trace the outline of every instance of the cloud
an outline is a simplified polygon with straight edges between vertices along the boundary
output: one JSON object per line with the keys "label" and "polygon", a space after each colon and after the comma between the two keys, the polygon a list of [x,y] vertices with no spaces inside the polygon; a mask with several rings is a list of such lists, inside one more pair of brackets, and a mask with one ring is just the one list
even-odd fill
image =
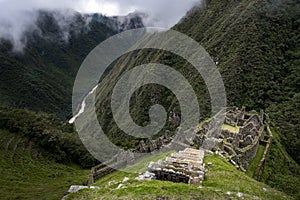
{"label": "cloud", "polygon": [[11,41],[16,50],[23,48],[26,42],[23,36],[26,31],[34,30],[37,26],[35,25],[38,15],[36,10],[59,10],[72,9],[84,13],[101,13],[108,16],[126,15],[132,12],[143,12],[147,14],[148,18],[144,20],[146,26],[156,26],[169,28],[178,22],[191,7],[202,0],[125,0],[51,0],[47,1],[43,0],[0,0],[0,37]]}
{"label": "cloud", "polygon": [[99,12],[106,15],[110,16],[119,15],[125,15],[129,13],[134,11],[143,12],[149,15],[152,20],[151,25],[164,27],[169,28],[178,22],[186,13],[190,9],[195,5],[200,3],[202,1],[200,0],[143,0],[89,0],[86,2],[80,2],[75,9],[84,12]]}

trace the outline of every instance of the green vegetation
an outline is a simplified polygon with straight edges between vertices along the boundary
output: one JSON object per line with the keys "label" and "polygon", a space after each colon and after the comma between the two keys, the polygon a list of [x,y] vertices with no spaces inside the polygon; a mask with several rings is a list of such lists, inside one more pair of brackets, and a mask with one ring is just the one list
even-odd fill
{"label": "green vegetation", "polygon": [[219,0],[208,0],[204,9],[196,9],[190,12],[188,16],[173,28],[184,33],[201,43],[214,59],[219,62],[218,66],[224,81],[229,105],[232,105],[240,107],[245,106],[247,110],[254,110],[266,109],[275,125],[277,130],[288,153],[300,164],[298,149],[299,149],[300,128],[299,83],[300,74],[299,70],[300,60],[300,34],[300,5],[298,1],[294,0],[277,1],[255,0],[243,0],[238,2],[230,0],[223,1]]}
{"label": "green vegetation", "polygon": [[36,111],[41,111],[49,113],[54,113],[62,119],[67,119],[71,117],[72,101],[72,94],[73,84],[78,70],[81,64],[90,51],[94,48],[101,42],[110,36],[117,33],[104,24],[95,20],[92,21],[89,27],[85,25],[86,21],[81,15],[77,14],[71,27],[70,34],[70,38],[68,42],[63,41],[63,37],[55,18],[56,13],[41,11],[37,24],[41,32],[36,32],[28,35],[26,49],[21,53],[11,53],[12,44],[1,41],[0,46],[0,95],[0,105],[3,105],[20,108],[24,108]]}
{"label": "green vegetation", "polygon": [[[273,128],[274,139],[260,180],[281,191],[300,199],[300,157],[299,153],[300,139],[300,48],[300,3],[296,0],[243,0],[239,1],[229,0],[206,0],[204,8],[194,9],[177,25],[172,28],[188,35],[203,45],[217,63],[225,84],[229,105],[246,106],[247,111],[265,109],[270,116]],[[62,122],[53,115],[0,107],[0,129],[9,130],[1,135],[3,159],[1,163],[1,193],[3,197],[26,198],[59,197],[66,188],[70,180],[74,185],[85,172],[76,168],[56,163],[77,164],[87,168],[96,162],[85,149],[78,138],[72,126]],[[0,104],[52,113],[63,119],[70,117],[72,87],[79,65],[90,50],[103,40],[116,32],[99,22],[93,21],[88,31],[81,25],[85,22],[79,16],[75,24],[82,28],[76,33],[72,32],[69,43],[55,40],[55,46],[52,40],[60,35],[52,14],[44,13],[38,23],[44,38],[36,32],[28,38],[28,45],[23,55],[11,53],[11,44],[3,42],[0,47]],[[85,198],[90,199],[125,197],[125,199],[167,197],[171,199],[198,198],[208,197],[214,199],[224,199],[227,191],[232,191],[234,200],[236,192],[244,192],[245,198],[284,199],[284,195],[264,185],[237,171],[225,161],[215,156],[205,158],[213,163],[201,188],[186,185],[155,181],[145,182],[132,180],[137,175],[120,172],[116,172],[105,177],[98,182],[101,187],[100,191],[82,191],[71,196],[75,199]],[[201,120],[210,117],[210,103],[209,94],[202,78],[192,66],[177,56],[169,52],[150,50],[130,52],[118,59],[103,81],[102,87],[98,89],[97,114],[103,129],[114,143],[125,148],[134,148],[139,141],[127,135],[118,128],[113,119],[110,106],[110,100],[112,89],[122,74],[138,65],[149,63],[159,63],[171,66],[187,78],[197,94],[203,116]],[[136,91],[132,97],[130,113],[136,123],[142,126],[149,124],[149,109],[154,104],[162,104],[168,113],[172,111],[180,116],[180,106],[174,94],[162,86],[149,84]],[[117,183],[106,188],[108,181],[115,179],[118,183],[125,175],[130,177],[125,189],[116,190]],[[23,151],[18,144],[27,144],[27,140],[33,142],[36,149],[22,158]],[[256,158],[251,162],[248,174],[251,176],[264,148],[260,147]],[[157,136],[167,131],[174,132],[178,125],[170,120]],[[68,176],[74,176],[71,181]],[[263,186],[268,191],[262,191]],[[48,184],[52,181],[53,185]]]}
{"label": "green vegetation", "polygon": [[28,138],[40,147],[40,151],[43,155],[55,160],[58,162],[66,164],[69,163],[75,163],[84,167],[91,167],[97,163],[95,159],[89,154],[81,142],[77,134],[74,130],[74,126],[67,123],[61,122],[56,116],[43,113],[37,113],[30,111],[20,109],[16,109],[6,108],[0,107],[0,129],[5,129],[11,132],[18,134],[19,137],[23,137]]}
{"label": "green vegetation", "polygon": [[266,148],[264,147],[266,146],[260,145],[259,145],[255,158],[251,161],[250,162],[246,172],[246,174],[250,176],[250,177],[254,177],[254,174],[263,156],[263,154]]}
{"label": "green vegetation", "polygon": [[1,158],[0,163],[0,199],[48,199],[61,199],[68,189],[70,185],[79,184],[81,185],[86,183],[89,170],[84,170],[76,165],[65,165],[56,163],[55,161],[42,155],[40,147],[35,144],[34,140],[27,138],[22,135],[8,132],[4,130],[0,130],[0,154]]}
{"label": "green vegetation", "polygon": [[259,181],[262,181],[273,187],[292,195],[298,200],[300,197],[300,178],[299,180],[300,173],[300,169],[299,165],[295,162],[285,150],[283,146],[280,141],[278,133],[273,129],[271,129],[273,134],[273,140],[270,151],[266,161],[264,170],[262,175]]}
{"label": "green vegetation", "polygon": [[174,151],[170,151],[170,152],[163,153],[146,157],[147,158],[143,158],[135,163],[134,165],[126,167],[126,171],[129,172],[139,173],[140,172],[145,172],[147,169],[147,167],[151,161],[156,162],[159,160],[164,160],[166,156],[168,156],[175,152]]}
{"label": "green vegetation", "polygon": [[227,130],[233,133],[238,133],[239,131],[239,127],[238,126],[234,127],[230,125],[226,124],[223,124],[222,127],[223,130]]}
{"label": "green vegetation", "polygon": [[[186,34],[200,43],[218,64],[226,89],[228,105],[241,107],[245,106],[247,110],[257,110],[264,109],[269,115],[275,129],[278,133],[278,141],[283,143],[282,149],[274,150],[279,146],[277,145],[271,149],[270,155],[277,154],[284,155],[285,149],[295,162],[290,168],[290,160],[279,155],[283,164],[279,164],[287,176],[283,175],[279,170],[272,171],[271,177],[262,179],[278,189],[297,196],[300,178],[298,168],[299,168],[300,116],[299,66],[300,62],[299,46],[300,40],[300,3],[295,0],[278,1],[254,0],[243,0],[239,1],[227,0],[206,0],[204,8],[194,9],[177,25],[173,29]],[[112,70],[102,82],[102,87],[98,89],[97,111],[99,120],[103,129],[114,143],[121,146],[134,147],[137,143],[136,139],[129,137],[117,127],[113,119],[110,106],[110,98],[112,89],[122,74],[136,66],[147,63],[161,63],[172,67],[187,78],[197,94],[203,119],[210,116],[210,97],[203,80],[190,64],[177,56],[168,52],[149,50],[143,50],[125,55],[118,60]],[[172,92],[163,87],[149,84],[136,91],[131,100],[131,107],[130,114],[136,123],[143,126],[149,122],[149,108],[154,104],[160,104],[164,106],[167,112],[173,111],[180,116],[180,106]],[[177,126],[168,121],[161,134],[167,130],[173,132]],[[276,163],[278,158],[274,156],[268,156],[269,163]],[[294,178],[289,179],[290,175]]]}
{"label": "green vegetation", "polygon": [[[166,181],[159,181],[155,180],[151,181],[138,181],[133,179],[138,175],[135,173],[128,173],[117,171],[102,178],[94,184],[101,188],[98,190],[82,190],[76,193],[70,195],[68,199],[75,199],[73,200],[82,199],[155,199],[159,197],[171,199],[222,199],[229,197],[232,199],[239,199],[236,194],[240,192],[243,193],[243,198],[248,199],[252,199],[256,198],[261,199],[293,199],[286,195],[273,189],[266,185],[258,182],[249,177],[244,173],[239,171],[233,166],[225,160],[215,155],[213,156],[205,156],[205,162],[212,162],[212,166],[208,170],[203,183],[203,188],[196,185],[190,185],[179,183],[174,183]],[[125,187],[127,188],[116,189],[121,182]],[[125,176],[129,178],[128,182],[122,183]],[[230,195],[226,194],[231,191]]]}

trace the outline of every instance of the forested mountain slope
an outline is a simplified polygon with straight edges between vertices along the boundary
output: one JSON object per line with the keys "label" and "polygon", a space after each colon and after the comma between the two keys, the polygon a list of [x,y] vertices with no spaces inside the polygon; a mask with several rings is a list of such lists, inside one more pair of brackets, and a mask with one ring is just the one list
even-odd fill
{"label": "forested mountain slope", "polygon": [[202,44],[215,59],[220,64],[218,65],[225,83],[228,101],[230,105],[244,106],[248,109],[266,109],[278,127],[282,140],[288,151],[297,162],[300,163],[298,151],[300,143],[299,139],[300,113],[299,109],[300,59],[300,5],[298,1],[289,0],[283,1],[273,0],[229,1],[207,0],[204,10],[198,9],[193,11],[180,23],[173,28],[187,34]]}
{"label": "forested mountain slope", "polygon": [[116,17],[107,17],[97,14],[89,15],[85,15],[72,11],[47,11],[39,10],[35,28],[27,31],[23,38],[26,47],[21,51],[14,51],[11,42],[2,40],[0,44],[0,105],[6,105],[21,108],[26,108],[32,110],[53,113],[64,119],[68,119],[71,115],[72,91],[75,78],[78,70],[82,62],[89,52],[101,42],[110,36],[124,30],[143,26],[141,17],[137,14],[122,17],[122,22]]}
{"label": "forested mountain slope", "polygon": [[[217,63],[225,84],[228,101],[228,105],[245,106],[247,110],[257,110],[264,109],[269,113],[272,124],[278,136],[269,156],[264,176],[262,180],[279,189],[297,196],[300,184],[299,157],[298,151],[299,147],[300,106],[299,101],[299,70],[299,47],[300,3],[294,0],[281,1],[253,0],[236,1],[232,0],[208,0],[203,3],[203,7],[193,9],[173,29],[188,35],[203,45]],[[116,144],[127,147],[134,147],[138,141],[125,135],[123,131],[118,128],[113,119],[110,106],[110,98],[113,86],[122,74],[135,66],[151,62],[169,65],[185,76],[196,91],[203,117],[207,117],[210,113],[209,96],[203,81],[200,85],[193,85],[202,79],[189,64],[177,56],[167,52],[150,50],[143,50],[129,53],[118,60],[111,72],[102,83],[98,91],[97,111],[99,119],[103,129]],[[162,104],[169,113],[174,113],[180,116],[180,111],[178,103],[173,93],[162,86],[149,84],[136,91],[131,100],[131,116],[136,123],[143,126],[147,125],[149,109],[154,104]],[[170,114],[171,119],[160,133],[175,130],[176,124],[172,123],[172,115]],[[289,154],[285,153],[285,148]]]}

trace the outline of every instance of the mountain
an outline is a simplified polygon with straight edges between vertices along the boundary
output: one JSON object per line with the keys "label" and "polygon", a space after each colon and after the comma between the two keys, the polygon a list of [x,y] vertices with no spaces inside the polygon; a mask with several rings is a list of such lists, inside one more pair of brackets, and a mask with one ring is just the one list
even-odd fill
{"label": "mountain", "polygon": [[128,16],[116,17],[108,17],[97,14],[81,14],[71,10],[63,11],[51,11],[39,10],[36,26],[25,34],[22,40],[26,45],[22,51],[16,51],[11,42],[1,39],[0,44],[0,138],[1,146],[0,150],[1,160],[0,164],[1,178],[1,192],[0,199],[61,199],[71,184],[86,185],[90,167],[99,164],[83,146],[73,126],[65,121],[71,117],[73,83],[81,63],[91,50],[104,40],[121,31],[133,28],[143,27],[141,13],[133,13]]}
{"label": "mountain", "polygon": [[[273,141],[261,175],[258,180],[254,180],[251,173],[239,171],[227,161],[216,155],[208,155],[203,159],[206,164],[211,163],[202,187],[155,181],[151,182],[133,180],[137,175],[118,171],[102,178],[94,184],[101,187],[96,191],[84,190],[69,196],[74,199],[122,198],[169,199],[199,199],[205,196],[211,199],[300,199],[299,139],[300,121],[299,67],[300,53],[299,45],[300,5],[297,0],[206,0],[198,7],[193,8],[173,29],[186,34],[201,44],[216,62],[225,84],[229,106],[246,107],[247,111],[264,109],[270,118],[270,126],[273,133]],[[85,56],[99,43],[114,34],[132,28],[142,27],[142,15],[135,13],[125,17],[106,17],[98,14],[84,15],[71,11],[66,13],[59,11],[40,11],[35,29],[28,31],[23,40],[27,44],[22,52],[14,52],[12,44],[2,39],[0,47],[0,104],[11,107],[0,107],[0,136],[2,160],[0,164],[1,174],[2,198],[20,198],[24,199],[57,198],[72,184],[85,184],[89,173],[84,168],[95,165],[96,161],[86,150],[76,134],[73,125],[63,122],[71,117],[71,100],[73,83],[78,69]],[[168,65],[183,75],[190,83],[196,92],[202,114],[200,121],[208,119],[211,113],[210,97],[203,79],[191,65],[177,55],[161,50],[146,49],[127,53],[113,63],[97,90],[96,110],[101,126],[111,141],[125,149],[135,148],[140,144],[140,140],[127,135],[115,123],[111,109],[111,98],[112,90],[120,77],[134,67],[142,64],[157,63]],[[180,105],[173,92],[159,85],[149,84],[135,91],[130,102],[130,113],[135,123],[142,126],[149,124],[149,110],[153,104],[162,104],[169,115],[166,125],[153,139],[159,138],[163,135],[174,134],[181,116]],[[151,158],[131,167],[145,171],[146,164],[156,159],[162,159],[166,155],[159,155],[159,158]],[[123,183],[124,177],[129,177],[129,182]],[[121,183],[125,188],[117,189]],[[43,194],[35,194],[42,189]]]}
{"label": "mountain", "polygon": [[[300,143],[299,136],[300,105],[299,100],[299,70],[300,6],[299,2],[295,0],[282,1],[278,0],[244,0],[240,1],[228,0],[206,0],[202,6],[192,9],[173,29],[186,34],[201,44],[209,53],[217,64],[224,81],[227,95],[228,105],[245,106],[247,110],[257,110],[264,109],[269,113],[272,127],[276,135],[276,139],[271,148],[261,180],[282,191],[299,198],[300,173],[298,148]],[[185,76],[196,91],[204,119],[210,116],[209,94],[202,78],[186,61],[171,53],[159,50],[150,50],[146,49],[129,53],[121,57],[101,84],[97,91],[97,110],[98,118],[105,133],[116,144],[124,148],[135,147],[140,141],[125,134],[116,124],[112,116],[110,101],[112,89],[122,75],[133,67],[151,62],[168,65],[175,69]],[[142,126],[148,125],[149,119],[149,108],[155,104],[162,104],[169,114],[170,119],[158,136],[168,131],[175,132],[176,124],[172,123],[172,117],[180,116],[180,106],[173,93],[164,87],[153,84],[149,84],[138,89],[131,98],[130,107],[130,113],[135,123]],[[200,85],[194,85],[200,81]]]}
{"label": "mountain", "polygon": [[4,132],[10,132],[11,134],[15,134],[15,137],[10,137],[16,140],[19,138],[27,140],[35,146],[39,148],[39,153],[50,159],[63,164],[67,164],[74,163],[83,167],[90,167],[96,164],[97,162],[88,152],[83,145],[72,125],[62,121],[56,116],[52,114],[42,113],[43,112],[38,113],[21,109],[16,109],[4,107],[0,107],[0,129]]}
{"label": "mountain", "polygon": [[219,67],[226,86],[227,96],[230,105],[244,106],[248,109],[254,109],[258,110],[263,109],[267,110],[281,135],[281,139],[291,156],[300,164],[299,155],[296,149],[298,149],[300,144],[297,136],[299,136],[299,121],[300,117],[299,106],[299,65],[300,58],[299,51],[300,6],[298,1],[280,1],[274,0],[272,1],[207,1],[206,7],[211,13],[199,10],[194,11],[179,24],[174,27],[176,30],[184,32],[202,44],[219,63]]}
{"label": "mountain", "polygon": [[49,11],[39,10],[35,28],[27,32],[22,40],[26,42],[26,45],[22,52],[15,52],[12,45],[9,41],[1,40],[0,49],[0,91],[1,95],[0,100],[0,105],[3,105],[57,114],[62,119],[66,119],[71,117],[71,108],[73,83],[80,65],[89,52],[104,40],[120,31],[133,28],[143,27],[142,19],[140,14],[130,14],[129,16],[117,17],[108,17],[96,14],[81,14],[71,10],[61,11]]}

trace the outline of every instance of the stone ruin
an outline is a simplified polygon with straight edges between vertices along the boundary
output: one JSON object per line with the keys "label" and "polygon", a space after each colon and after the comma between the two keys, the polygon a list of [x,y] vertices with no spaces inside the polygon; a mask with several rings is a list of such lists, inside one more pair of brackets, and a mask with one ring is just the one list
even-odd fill
{"label": "stone ruin", "polygon": [[[177,153],[173,153],[171,156],[166,158],[165,161],[151,162],[148,167],[148,171],[145,176],[148,174],[153,179],[170,181],[175,182],[180,182],[190,184],[201,184],[204,178],[204,166],[203,162],[204,154],[204,150],[199,150],[190,148],[186,148],[186,149]],[[136,179],[142,179],[141,176]],[[148,176],[145,178],[149,178]]]}
{"label": "stone ruin", "polygon": [[156,140],[146,139],[140,141],[138,145],[133,151],[133,152],[142,153],[147,153],[152,152],[159,149],[163,146],[169,144],[172,140],[173,138],[173,134],[169,131],[165,131],[165,133],[157,139]]}
{"label": "stone ruin", "polygon": [[[231,163],[235,165],[244,172],[248,168],[249,163],[256,155],[258,147],[260,143],[265,143],[271,136],[267,130],[267,121],[268,117],[262,110],[259,114],[255,113],[251,114],[245,112],[245,108],[240,110],[236,107],[230,107],[232,108],[227,108],[226,112],[225,121],[221,131],[217,138],[216,144],[213,150],[222,156],[227,157]],[[194,139],[194,142],[198,148],[202,146],[204,141],[206,140],[206,135],[209,130],[209,122],[205,122],[198,130]]]}
{"label": "stone ruin", "polygon": [[[117,165],[125,166],[134,162],[139,157],[135,157],[134,153],[146,153],[158,151],[163,147],[167,147],[175,143],[179,149],[186,149],[170,156],[163,162],[151,163],[147,172],[143,176],[142,173],[138,179],[145,180],[149,180],[154,179],[193,184],[201,183],[204,176],[204,166],[203,162],[204,152],[202,149],[211,149],[221,156],[225,158],[242,171],[246,171],[250,162],[256,155],[259,145],[262,144],[266,147],[261,160],[256,170],[255,175],[257,180],[262,171],[266,157],[269,151],[272,140],[272,135],[267,122],[269,116],[262,111],[259,114],[255,112],[247,113],[243,107],[240,111],[237,107],[231,107],[226,109],[224,125],[216,116],[210,120],[205,122],[200,126],[193,127],[188,131],[193,133],[191,138],[187,137],[185,133],[178,135],[179,139],[174,136],[171,132],[167,131],[162,136],[155,140],[147,139],[141,140],[137,147],[130,152],[121,152],[110,160]],[[105,163],[92,168],[91,178],[89,182],[93,183],[95,179],[109,173],[115,169],[119,168],[118,166],[113,168],[104,165]],[[195,146],[197,150],[188,148],[190,143]],[[179,126],[176,132],[181,131]],[[180,141],[186,141],[181,144]]]}

